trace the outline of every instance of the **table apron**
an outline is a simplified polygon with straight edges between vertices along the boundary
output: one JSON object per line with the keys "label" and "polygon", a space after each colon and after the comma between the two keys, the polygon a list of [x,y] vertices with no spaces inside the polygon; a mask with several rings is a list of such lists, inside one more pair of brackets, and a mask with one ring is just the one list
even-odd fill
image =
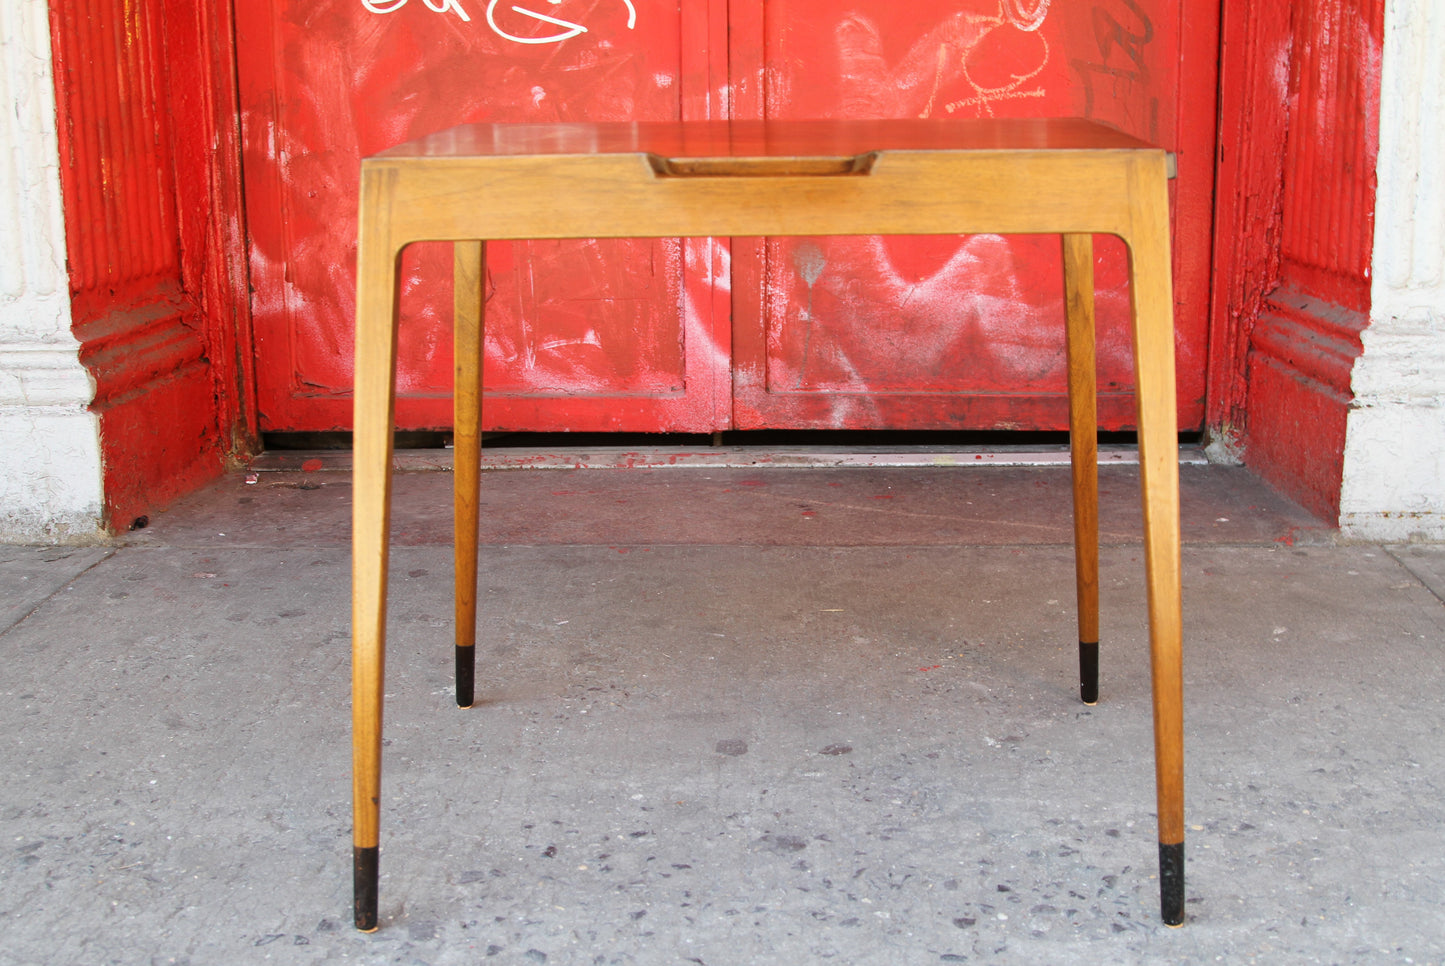
{"label": "table apron", "polygon": [[364,162],[362,172],[362,229],[374,228],[394,250],[416,241],[647,237],[1094,233],[1118,235],[1129,242],[1139,193],[1165,192],[1167,159],[1163,151],[975,152],[962,155],[933,152],[884,152],[867,174],[780,176],[672,176],[656,172],[645,155],[382,159]]}

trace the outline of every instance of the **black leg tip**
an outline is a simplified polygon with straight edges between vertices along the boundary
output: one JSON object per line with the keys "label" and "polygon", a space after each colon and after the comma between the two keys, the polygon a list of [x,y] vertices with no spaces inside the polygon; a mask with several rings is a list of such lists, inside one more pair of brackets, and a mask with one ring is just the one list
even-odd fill
{"label": "black leg tip", "polygon": [[474,654],[475,648],[471,646],[456,646],[455,653],[456,698],[458,708],[470,708],[474,702],[474,673],[475,669]]}
{"label": "black leg tip", "polygon": [[1182,926],[1184,919],[1185,891],[1184,880],[1184,842],[1172,844],[1159,843],[1161,902],[1161,913],[1164,923],[1172,927]]}
{"label": "black leg tip", "polygon": [[355,847],[353,853],[354,889],[354,923],[358,930],[372,932],[378,928],[378,911],[379,855],[377,846],[367,847]]}
{"label": "black leg tip", "polygon": [[1098,701],[1098,684],[1099,646],[1098,642],[1081,642],[1079,644],[1079,658],[1081,689],[1081,699],[1087,705],[1095,705]]}

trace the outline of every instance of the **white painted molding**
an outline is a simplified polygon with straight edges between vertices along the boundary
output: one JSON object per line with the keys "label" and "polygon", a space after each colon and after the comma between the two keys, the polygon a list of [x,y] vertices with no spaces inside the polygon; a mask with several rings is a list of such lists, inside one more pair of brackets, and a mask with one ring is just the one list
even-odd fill
{"label": "white painted molding", "polygon": [[1445,148],[1445,76],[1439,69],[1439,52],[1445,48],[1445,6],[1433,0],[1387,0],[1382,71],[1381,122],[1370,325],[1361,338],[1365,348],[1352,373],[1354,408],[1349,417],[1345,447],[1340,526],[1345,537],[1383,541],[1445,540],[1445,173],[1439,161]]}
{"label": "white painted molding", "polygon": [[96,540],[102,536],[103,490],[98,420],[88,409],[95,385],[78,359],[79,345],[71,331],[47,5],[45,0],[0,3],[0,204],[0,542],[71,542]]}
{"label": "white painted molding", "polygon": [[0,408],[50,409],[55,408],[84,411],[85,403],[94,395],[94,382],[88,371],[78,363],[76,347],[41,343],[29,345],[0,345]]}

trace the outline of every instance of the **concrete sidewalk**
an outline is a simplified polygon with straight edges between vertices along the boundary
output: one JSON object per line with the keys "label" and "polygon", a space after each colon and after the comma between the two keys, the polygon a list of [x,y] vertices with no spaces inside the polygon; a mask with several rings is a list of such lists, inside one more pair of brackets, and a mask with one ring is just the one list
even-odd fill
{"label": "concrete sidewalk", "polygon": [[348,474],[336,472],[236,474],[152,519],[150,527],[106,548],[0,548],[0,963],[643,963],[1445,963],[1445,547],[1346,545],[1236,467],[1183,466],[1189,922],[1177,931],[1158,923],[1151,727],[1136,470],[1102,469],[1103,701],[1090,709],[1077,700],[1067,468],[985,468],[546,470],[485,475],[478,707],[459,712],[451,700],[449,473],[401,473],[395,503],[380,932],[360,935],[350,927]]}

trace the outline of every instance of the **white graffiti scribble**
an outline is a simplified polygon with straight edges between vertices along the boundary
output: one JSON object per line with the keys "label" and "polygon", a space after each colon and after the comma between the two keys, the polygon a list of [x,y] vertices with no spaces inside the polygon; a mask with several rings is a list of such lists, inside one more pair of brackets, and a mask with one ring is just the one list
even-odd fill
{"label": "white graffiti scribble", "polygon": [[[1050,62],[1050,47],[1043,30],[1052,0],[982,0],[971,10],[956,11],[918,39],[900,59],[886,56],[883,31],[875,21],[856,12],[844,17],[836,28],[840,67],[846,80],[843,110],[860,115],[933,117],[936,113],[992,116],[999,102],[1048,96],[1038,79]],[[949,90],[956,92],[951,100],[943,102]]]}
{"label": "white graffiti scribble", "polygon": [[[558,43],[587,32],[588,28],[582,24],[523,6],[511,4],[508,11],[529,22],[545,24],[558,29],[554,32],[533,36],[526,36],[508,31],[498,24],[496,14],[500,0],[489,0],[485,13],[486,22],[492,31],[505,40],[526,45],[537,45]],[[459,0],[421,0],[427,8],[439,14],[453,13],[464,22],[470,22],[471,18],[462,7]],[[386,14],[395,12],[406,6],[409,0],[361,0],[362,6],[371,13]],[[635,30],[637,15],[633,0],[622,0],[628,12],[627,28]],[[563,0],[543,0],[554,7]],[[1046,7],[1049,0],[1036,0]]]}
{"label": "white graffiti scribble", "polygon": [[[531,45],[557,43],[571,38],[587,31],[587,26],[515,5],[510,6],[511,11],[522,16],[558,27],[559,32],[531,37],[526,37],[510,33],[502,29],[496,22],[494,14],[500,0],[490,0],[486,13],[487,22],[493,31],[505,39],[518,43]],[[632,0],[623,0],[628,10],[628,29],[635,29],[636,11]],[[547,0],[549,4],[558,5],[562,0]]]}
{"label": "white graffiti scribble", "polygon": [[[945,109],[950,115],[962,107],[972,107],[980,114],[993,115],[993,103],[1010,99],[1045,96],[1042,88],[1025,86],[1044,70],[1050,60],[1050,50],[1047,40],[1037,32],[1046,19],[1051,0],[1032,0],[1031,10],[1028,0],[1001,0],[998,19],[979,19],[983,30],[962,56],[963,79],[973,90],[974,96],[946,105]],[[975,54],[985,49],[991,34],[1007,26],[1035,36],[1037,46],[1034,52],[1036,58],[1031,64],[1027,59],[1010,67],[1008,80],[1001,84],[986,84],[976,78],[973,70]]]}
{"label": "white graffiti scribble", "polygon": [[1043,23],[1047,16],[1051,0],[1033,0],[1031,9],[1029,9],[1029,0],[1003,0],[1003,14],[1010,24],[1024,31],[1036,31]]}
{"label": "white graffiti scribble", "polygon": [[[465,22],[470,22],[470,17],[459,5],[457,0],[423,0],[424,5],[429,9],[438,13],[453,12]],[[385,14],[394,12],[402,8],[407,4],[408,0],[361,0],[362,6],[370,12],[378,14]]]}

